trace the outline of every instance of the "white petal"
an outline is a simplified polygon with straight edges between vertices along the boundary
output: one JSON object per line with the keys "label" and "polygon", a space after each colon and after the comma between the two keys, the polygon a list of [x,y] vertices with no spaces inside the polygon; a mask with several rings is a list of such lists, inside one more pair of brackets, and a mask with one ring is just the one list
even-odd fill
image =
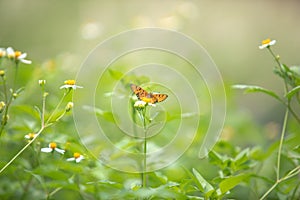
{"label": "white petal", "polygon": [[77,163],[84,159],[84,157],[82,155],[80,156],[76,159],[76,163]]}
{"label": "white petal", "polygon": [[151,107],[156,107],[156,104],[148,103],[148,105],[153,106]]}
{"label": "white petal", "polygon": [[23,53],[17,58],[21,60],[22,59],[26,58],[27,54],[28,53]]}
{"label": "white petal", "polygon": [[53,151],[53,149],[48,147],[46,148],[41,148],[41,152],[43,152],[48,153]]}
{"label": "white petal", "polygon": [[276,42],[276,40],[272,40],[269,44],[270,45],[274,45]]}
{"label": "white petal", "polygon": [[263,44],[265,45],[261,45],[260,44],[259,49],[263,49],[267,47],[268,46],[270,45],[268,44]]}
{"label": "white petal", "polygon": [[19,59],[22,63],[27,64],[31,64],[32,62],[33,61],[23,59]]}
{"label": "white petal", "polygon": [[14,55],[14,51],[12,47],[8,47],[7,50],[6,50],[8,55]]}
{"label": "white petal", "polygon": [[59,153],[64,154],[65,150],[60,149],[58,148],[53,149]]}
{"label": "white petal", "polygon": [[68,85],[64,85],[60,87],[60,89],[67,88],[68,88]]}
{"label": "white petal", "polygon": [[72,158],[68,158],[67,161],[74,161],[75,159],[73,156]]}

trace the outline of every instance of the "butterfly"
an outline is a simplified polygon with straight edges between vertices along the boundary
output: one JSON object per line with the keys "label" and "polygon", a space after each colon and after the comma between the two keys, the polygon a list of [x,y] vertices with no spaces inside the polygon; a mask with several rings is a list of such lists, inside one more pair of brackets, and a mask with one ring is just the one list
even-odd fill
{"label": "butterfly", "polygon": [[149,103],[154,104],[158,102],[161,102],[165,100],[168,96],[167,94],[153,93],[149,93],[145,90],[139,86],[135,85],[136,84],[131,84],[130,86],[132,91],[135,93],[139,100]]}

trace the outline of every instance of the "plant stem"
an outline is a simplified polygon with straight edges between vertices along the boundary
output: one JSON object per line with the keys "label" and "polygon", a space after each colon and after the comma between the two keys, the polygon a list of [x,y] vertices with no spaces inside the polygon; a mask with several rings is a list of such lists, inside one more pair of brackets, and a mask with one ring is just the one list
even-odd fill
{"label": "plant stem", "polygon": [[69,91],[65,92],[59,103],[57,105],[51,114],[48,119],[45,123],[45,126],[48,126],[50,121],[61,104],[67,95],[68,94],[69,94],[71,90],[67,90]]}
{"label": "plant stem", "polygon": [[0,175],[16,158],[26,149],[27,149],[27,147],[31,145],[35,140],[42,132],[44,129],[44,127],[42,127],[37,133],[35,137],[24,146],[12,159],[7,163],[6,164],[0,171]]}
{"label": "plant stem", "polygon": [[[7,116],[9,104],[10,104],[8,100],[7,90],[6,81],[6,77],[2,76],[3,84],[4,96],[5,100],[5,104],[6,104],[4,109],[4,113],[3,117],[6,117]],[[2,118],[1,123],[0,134],[0,138],[4,129],[4,127],[6,123],[4,120],[6,119]]]}
{"label": "plant stem", "polygon": [[[279,59],[274,53],[270,47],[270,46],[267,48],[271,54],[274,58],[279,67],[279,68],[282,74],[283,72],[284,74],[283,68],[282,70],[282,65],[279,61]],[[288,88],[288,86],[286,80],[284,79],[285,94],[286,92],[287,94]]]}
{"label": "plant stem", "polygon": [[261,200],[265,199],[276,187],[277,185],[286,180],[300,173],[300,166],[298,166],[292,170],[285,176],[280,179],[279,179],[273,184],[271,188],[269,188],[269,190],[265,193],[264,194],[260,199]]}
{"label": "plant stem", "polygon": [[147,187],[147,178],[146,174],[147,166],[147,141],[146,126],[146,121],[145,116],[143,116],[143,120],[144,134],[144,144],[143,153],[144,157],[143,168],[143,186],[144,188]]}
{"label": "plant stem", "polygon": [[40,130],[37,132],[35,137],[31,140],[15,155],[6,165],[1,168],[0,173],[1,174],[14,160],[30,146],[39,136],[43,131],[46,128],[52,124],[49,124],[50,119],[52,118],[54,114],[53,113],[57,110],[59,106],[63,101],[64,99],[70,91],[70,90],[67,92],[65,92],[61,100],[56,107],[49,118],[48,118],[47,122],[44,122],[45,118],[44,120],[45,106],[46,96],[47,95],[43,94],[43,106],[42,111],[41,126]]}
{"label": "plant stem", "polygon": [[278,151],[277,162],[277,166],[276,175],[277,179],[276,179],[278,182],[280,175],[280,167],[281,155],[282,149],[284,138],[284,137],[286,130],[287,121],[288,117],[289,109],[286,109],[283,125],[281,135],[279,147]]}

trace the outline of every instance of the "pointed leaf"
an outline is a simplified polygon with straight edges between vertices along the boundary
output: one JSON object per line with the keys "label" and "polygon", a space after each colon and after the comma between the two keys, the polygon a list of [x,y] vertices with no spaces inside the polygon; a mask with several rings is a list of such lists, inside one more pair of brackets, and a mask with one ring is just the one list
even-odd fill
{"label": "pointed leaf", "polygon": [[280,101],[282,101],[278,95],[272,91],[269,90],[259,86],[247,85],[233,85],[232,88],[236,89],[240,89],[245,90],[246,93],[257,92],[261,92],[266,94]]}
{"label": "pointed leaf", "polygon": [[120,80],[123,76],[124,74],[122,72],[110,69],[109,68],[109,72],[113,79],[114,78],[116,80]]}
{"label": "pointed leaf", "polygon": [[196,182],[198,186],[200,186],[203,191],[205,195],[205,196],[209,197],[214,191],[214,189],[212,185],[210,185],[210,183],[205,180],[197,170],[193,168],[193,173],[197,181],[198,182]]}
{"label": "pointed leaf", "polygon": [[296,94],[297,94],[300,89],[300,86],[296,86],[298,87],[295,87],[291,90],[284,96],[289,99],[290,99]]}
{"label": "pointed leaf", "polygon": [[219,186],[222,194],[224,194],[231,190],[232,189],[240,183],[250,176],[250,174],[239,174],[241,175],[234,176],[227,178],[221,182]]}

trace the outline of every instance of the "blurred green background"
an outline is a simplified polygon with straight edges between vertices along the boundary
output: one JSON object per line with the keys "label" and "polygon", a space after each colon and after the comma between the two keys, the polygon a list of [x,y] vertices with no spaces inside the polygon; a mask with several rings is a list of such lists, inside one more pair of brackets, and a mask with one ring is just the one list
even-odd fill
{"label": "blurred green background", "polygon": [[[275,63],[267,52],[258,49],[259,42],[268,37],[278,40],[274,49],[287,65],[299,64],[299,56],[298,49],[300,42],[299,33],[300,1],[261,1],[257,0],[247,1],[170,1],[96,1],[67,1],[51,0],[37,1],[29,0],[25,1],[19,0],[12,1],[0,0],[0,46],[6,47],[10,46],[28,53],[33,62],[38,65],[49,64],[49,60],[56,59],[60,60],[56,67],[63,69],[69,77],[75,77],[77,70],[87,55],[97,44],[111,36],[130,29],[145,27],[159,27],[172,29],[183,33],[199,42],[206,49],[221,71],[224,81],[228,84],[242,83],[262,85],[273,90],[282,91],[282,85],[271,72]],[[234,99],[234,103],[241,109],[253,116],[257,122],[267,123],[271,121],[281,121],[280,109],[278,115],[271,111],[278,107],[275,101],[266,96],[259,95],[238,95]]]}

